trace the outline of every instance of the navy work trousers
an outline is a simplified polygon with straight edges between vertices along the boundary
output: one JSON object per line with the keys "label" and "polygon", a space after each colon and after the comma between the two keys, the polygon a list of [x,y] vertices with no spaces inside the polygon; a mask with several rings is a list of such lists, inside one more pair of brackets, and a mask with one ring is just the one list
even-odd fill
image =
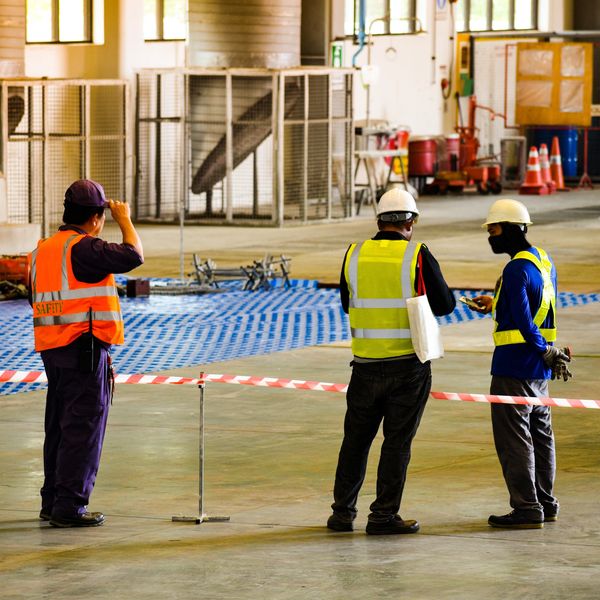
{"label": "navy work trousers", "polygon": [[109,351],[99,347],[99,360],[94,372],[82,373],[78,368],[78,352],[76,343],[65,347],[41,352],[48,380],[45,421],[44,464],[44,483],[41,489],[42,511],[57,517],[72,517],[85,512],[97,475],[111,397],[111,383],[109,377]]}
{"label": "navy work trousers", "polygon": [[364,363],[353,363],[353,370],[347,394],[347,409],[344,425],[344,436],[339,455],[335,481],[333,511],[344,519],[355,519],[357,498],[365,477],[370,447],[382,421],[384,439],[382,444],[377,477],[377,495],[370,507],[369,521],[385,522],[394,518],[399,510],[411,453],[411,444],[421,419],[431,388],[431,368],[429,362],[422,364],[415,356],[407,359]]}

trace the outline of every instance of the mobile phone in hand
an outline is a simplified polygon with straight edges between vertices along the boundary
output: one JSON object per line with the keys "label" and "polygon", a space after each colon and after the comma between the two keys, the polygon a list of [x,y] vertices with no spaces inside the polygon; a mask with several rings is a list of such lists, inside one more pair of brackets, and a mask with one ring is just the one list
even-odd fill
{"label": "mobile phone in hand", "polygon": [[459,301],[465,304],[470,308],[478,310],[480,310],[484,307],[472,299],[465,296],[461,296],[460,298],[459,296]]}

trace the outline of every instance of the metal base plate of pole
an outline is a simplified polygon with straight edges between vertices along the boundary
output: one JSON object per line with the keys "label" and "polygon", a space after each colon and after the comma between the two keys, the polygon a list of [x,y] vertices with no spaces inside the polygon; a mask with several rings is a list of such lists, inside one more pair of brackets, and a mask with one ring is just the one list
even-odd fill
{"label": "metal base plate of pole", "polygon": [[[204,513],[204,458],[205,454],[204,447],[204,393],[205,383],[203,380],[198,386],[200,391],[199,396],[199,509],[198,516],[172,516],[172,522],[182,522],[198,524],[206,522],[226,522],[230,521],[230,516],[209,516]],[[200,379],[203,379],[204,373],[201,373]]]}
{"label": "metal base plate of pole", "polygon": [[230,521],[230,516],[210,516],[204,515],[199,517],[183,516],[173,516],[172,519],[173,522],[189,522],[197,524],[200,524],[204,522],[225,522]]}

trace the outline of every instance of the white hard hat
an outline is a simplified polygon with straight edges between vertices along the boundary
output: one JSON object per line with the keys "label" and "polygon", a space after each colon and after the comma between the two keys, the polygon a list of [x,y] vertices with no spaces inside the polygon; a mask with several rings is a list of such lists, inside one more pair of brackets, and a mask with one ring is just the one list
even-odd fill
{"label": "white hard hat", "polygon": [[510,223],[528,225],[532,224],[528,211],[525,205],[517,200],[509,199],[498,199],[490,208],[486,220],[482,227],[486,227],[490,224],[506,222]]}
{"label": "white hard hat", "polygon": [[408,212],[418,216],[419,212],[414,198],[409,192],[397,188],[393,188],[381,196],[377,206],[377,216],[387,213]]}

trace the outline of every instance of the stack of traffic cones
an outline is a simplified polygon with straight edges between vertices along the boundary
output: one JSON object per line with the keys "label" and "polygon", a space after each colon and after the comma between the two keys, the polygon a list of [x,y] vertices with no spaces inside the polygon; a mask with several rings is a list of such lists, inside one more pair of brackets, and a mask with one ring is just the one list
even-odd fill
{"label": "stack of traffic cones", "polygon": [[552,142],[550,161],[550,171],[552,180],[557,190],[567,192],[571,190],[565,186],[563,174],[561,157],[558,137],[554,135]]}
{"label": "stack of traffic cones", "polygon": [[550,195],[556,191],[556,185],[553,180],[551,174],[548,152],[546,144],[540,144],[539,157],[541,176],[544,183],[548,188]]}
{"label": "stack of traffic cones", "polygon": [[530,149],[525,180],[519,189],[519,194],[541,195],[545,195],[549,193],[549,190],[542,179],[538,152],[536,147],[532,146]]}

